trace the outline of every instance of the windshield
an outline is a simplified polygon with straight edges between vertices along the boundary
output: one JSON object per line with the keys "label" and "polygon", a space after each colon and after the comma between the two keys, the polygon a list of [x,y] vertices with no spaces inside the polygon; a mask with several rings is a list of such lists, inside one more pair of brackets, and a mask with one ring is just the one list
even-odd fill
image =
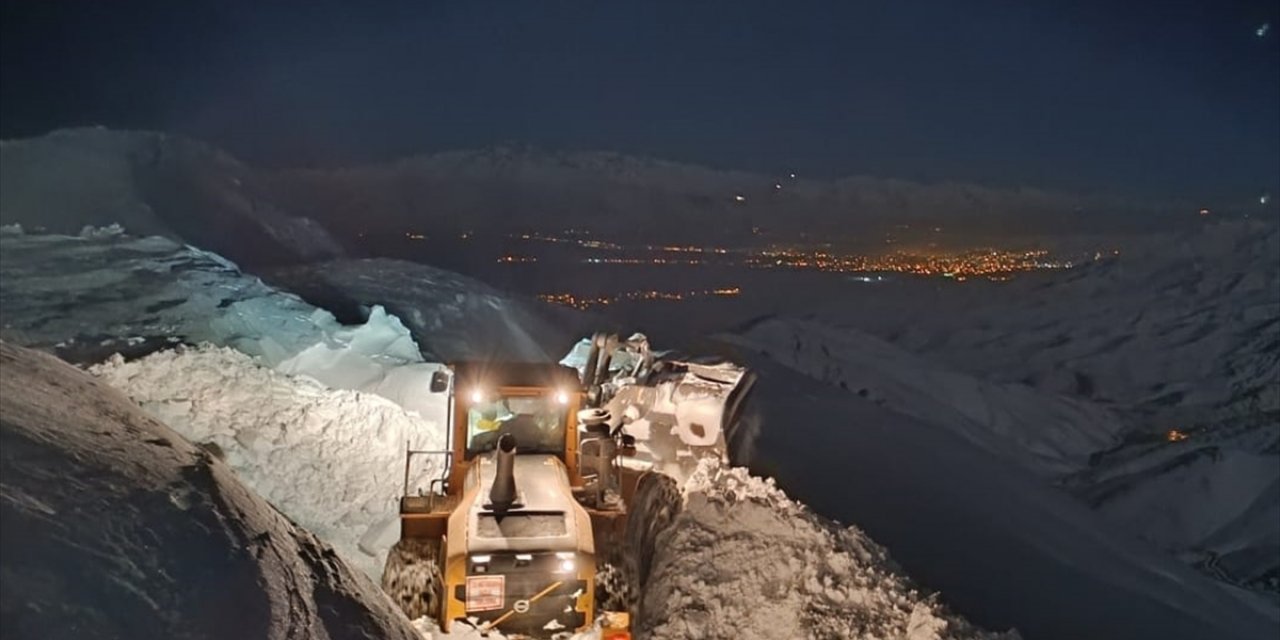
{"label": "windshield", "polygon": [[480,453],[493,450],[500,435],[509,433],[516,438],[517,451],[521,453],[544,453],[563,454],[565,447],[565,428],[566,406],[547,395],[531,396],[499,396],[469,405],[467,416],[467,457]]}

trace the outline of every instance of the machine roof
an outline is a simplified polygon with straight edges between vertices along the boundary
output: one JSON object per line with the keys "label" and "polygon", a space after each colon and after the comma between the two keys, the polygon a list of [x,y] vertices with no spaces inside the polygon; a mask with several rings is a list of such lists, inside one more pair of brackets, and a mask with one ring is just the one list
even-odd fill
{"label": "machine roof", "polygon": [[482,385],[491,387],[498,386],[559,387],[579,388],[581,385],[577,369],[553,363],[538,363],[466,361],[452,364],[458,386]]}

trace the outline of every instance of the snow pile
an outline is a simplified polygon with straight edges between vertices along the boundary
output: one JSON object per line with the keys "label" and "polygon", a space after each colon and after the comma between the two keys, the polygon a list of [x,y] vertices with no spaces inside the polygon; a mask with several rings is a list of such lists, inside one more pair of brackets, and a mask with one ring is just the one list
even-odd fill
{"label": "snow pile", "polygon": [[685,486],[685,507],[659,545],[644,597],[645,620],[642,628],[654,639],[893,638],[920,640],[999,637],[979,630],[943,610],[934,597],[918,591],[893,564],[886,551],[854,527],[842,529],[815,516],[768,481],[749,475],[744,468],[724,468],[708,460],[702,464]]}
{"label": "snow pile", "polygon": [[[398,499],[403,490],[406,443],[416,449],[445,449],[444,426],[380,397],[352,391],[330,389],[307,378],[284,375],[258,365],[252,358],[227,348],[206,346],[158,352],[130,363],[117,356],[90,371],[136,400],[147,412],[191,440],[215,450],[249,487],[306,529],[333,546],[342,558],[376,580],[380,577],[387,550],[398,536]],[[421,468],[414,466],[414,478],[439,476],[444,460],[424,460]]]}
{"label": "snow pile", "polygon": [[327,545],[294,524],[244,487],[228,467],[143,413],[118,392],[50,356],[0,343],[0,443],[0,572],[0,617],[7,638],[243,638],[341,640],[352,638],[414,639],[418,635],[373,582],[348,568]]}
{"label": "snow pile", "polygon": [[898,412],[958,433],[978,446],[1049,477],[1086,468],[1091,454],[1118,445],[1125,424],[1117,415],[1095,404],[1043,392],[1022,385],[989,382],[942,367],[871,336],[849,329],[838,329],[806,320],[768,319],[753,325],[741,334],[725,336],[725,341],[753,349],[801,372]]}

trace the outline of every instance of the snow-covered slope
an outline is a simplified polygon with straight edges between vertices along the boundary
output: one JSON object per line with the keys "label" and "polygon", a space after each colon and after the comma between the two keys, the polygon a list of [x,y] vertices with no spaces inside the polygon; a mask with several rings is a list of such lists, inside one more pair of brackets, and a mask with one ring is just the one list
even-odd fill
{"label": "snow-covered slope", "polygon": [[88,226],[119,224],[134,235],[162,235],[192,243],[246,264],[280,264],[340,255],[340,246],[314,220],[281,211],[266,194],[254,186],[253,170],[220,150],[196,141],[160,133],[89,128],[61,130],[36,139],[0,141],[0,224],[20,224],[29,229],[69,234]]}
{"label": "snow-covered slope", "polygon": [[232,470],[144,413],[116,391],[55,358],[0,342],[0,572],[0,623],[7,638],[141,639],[262,638],[279,639],[417,639],[414,630],[373,582],[347,568],[328,545],[287,520],[241,484]]}
{"label": "snow-covered slope", "polygon": [[747,354],[752,368],[760,375],[753,404],[760,429],[749,464],[753,470],[775,477],[788,494],[825,516],[855,524],[877,540],[889,541],[893,556],[914,579],[944,594],[948,603],[976,624],[995,629],[1017,628],[1025,637],[1050,640],[1156,638],[1271,638],[1280,627],[1280,613],[1257,597],[1214,581],[1131,536],[1081,503],[1037,477],[976,446],[956,432],[921,421],[834,386],[825,385],[761,356]]}
{"label": "snow-covered slope", "polygon": [[895,343],[915,352],[994,380],[1017,382],[1130,407],[1145,415],[1151,432],[1162,433],[1169,428],[1204,429],[1203,437],[1216,438],[1215,432],[1262,429],[1268,433],[1255,441],[1258,448],[1276,447],[1280,402],[1280,225],[1258,221],[1209,225],[1194,232],[1153,238],[1118,255],[1047,277],[1024,279],[1011,287],[991,290],[988,296],[905,318],[885,319],[897,327],[879,329]]}
{"label": "snow-covered slope", "polygon": [[[1280,261],[1280,234],[1275,223],[1255,220],[1208,224],[1197,230],[1130,242],[1124,251],[1068,271],[1026,277],[1004,286],[888,287],[854,300],[833,299],[814,308],[811,321],[777,319],[759,323],[729,340],[763,351],[790,367],[904,413],[981,441],[982,431],[1015,444],[1015,457],[1028,461],[1069,452],[1073,465],[1048,466],[1057,482],[1128,531],[1226,581],[1276,593],[1280,586]],[[1015,398],[1057,397],[1035,413]]]}
{"label": "snow-covered slope", "polygon": [[810,321],[776,318],[758,321],[740,334],[723,336],[728,342],[752,349],[812,377],[855,394],[894,411],[954,432],[980,447],[1050,478],[1080,470],[1088,466],[1090,455],[1117,445],[1125,425],[1119,416],[1098,405],[1043,392],[1018,384],[989,382],[939,366],[874,337],[851,329],[837,329]]}

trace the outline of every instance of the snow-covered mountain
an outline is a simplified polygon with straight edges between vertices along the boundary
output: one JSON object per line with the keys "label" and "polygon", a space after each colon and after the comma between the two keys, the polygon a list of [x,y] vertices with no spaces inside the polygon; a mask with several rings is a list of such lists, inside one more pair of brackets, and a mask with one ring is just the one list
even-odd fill
{"label": "snow-covered mountain", "polygon": [[667,241],[748,236],[755,226],[770,230],[848,231],[851,222],[962,221],[972,232],[1015,224],[1022,228],[1071,228],[1115,223],[1109,216],[1122,212],[1143,214],[1190,209],[1181,203],[1154,203],[1109,196],[943,182],[930,184],[863,176],[823,179],[731,171],[609,152],[544,152],[516,146],[445,152],[360,167],[286,170],[250,166],[205,143],[163,133],[82,128],[0,143],[0,223],[74,234],[82,226],[118,223],[136,235],[163,234],[214,251],[244,265],[292,264],[342,252],[324,227],[348,239],[363,231],[403,233],[408,225],[428,235],[482,229],[544,228],[550,218],[559,227],[587,228],[624,237],[646,236]]}
{"label": "snow-covered mountain", "polygon": [[254,170],[224,152],[200,142],[163,133],[86,128],[55,131],[39,138],[0,141],[0,224],[19,224],[33,231],[74,234],[86,225],[101,227],[118,224],[137,236],[161,235],[193,244],[245,264],[281,264],[341,255],[340,245],[306,213],[286,213],[273,204],[270,196],[254,186]]}
{"label": "snow-covered mountain", "polygon": [[347,566],[327,543],[284,517],[244,485],[236,472],[138,408],[120,392],[57,359],[0,341],[0,470],[0,558],[4,577],[0,584],[0,611],[6,638],[150,639],[266,638],[271,640],[374,638],[415,640],[420,637],[375,583]]}
{"label": "snow-covered mountain", "polygon": [[435,153],[378,165],[332,170],[301,170],[273,173],[268,180],[279,201],[294,210],[337,212],[326,223],[366,229],[412,216],[437,229],[480,229],[493,224],[537,225],[552,211],[559,225],[671,240],[673,232],[683,237],[746,235],[754,225],[769,229],[848,230],[851,221],[965,220],[974,225],[989,225],[998,220],[1055,225],[1069,221],[1077,228],[1094,214],[1159,210],[1152,204],[1105,196],[1058,193],[1028,188],[997,188],[961,183],[922,184],[909,181],[856,176],[833,180],[723,170],[608,152],[543,152],[524,147],[498,147],[486,149]]}

